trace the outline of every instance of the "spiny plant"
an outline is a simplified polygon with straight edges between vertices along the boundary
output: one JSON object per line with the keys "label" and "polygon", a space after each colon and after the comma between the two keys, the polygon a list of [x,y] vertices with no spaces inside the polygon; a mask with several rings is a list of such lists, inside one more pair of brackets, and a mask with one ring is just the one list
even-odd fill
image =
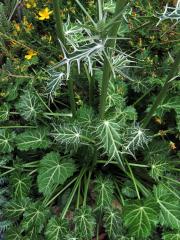
{"label": "spiny plant", "polygon": [[[128,35],[135,34],[133,29],[126,30],[131,22],[131,13],[134,8],[143,8],[140,3],[137,7],[133,2],[125,0],[109,1],[98,0],[93,12],[89,12],[83,1],[75,0],[77,9],[82,12],[76,20],[72,20],[70,15],[64,23],[61,16],[60,0],[53,0],[53,11],[57,37],[54,44],[55,52],[64,56],[60,61],[58,55],[47,65],[44,74],[44,67],[39,67],[33,62],[24,66],[27,75],[20,75],[23,81],[14,86],[15,92],[3,83],[3,87],[9,91],[4,103],[0,102],[0,151],[1,155],[0,162],[2,189],[0,196],[1,205],[0,230],[7,240],[14,239],[81,240],[102,239],[102,235],[111,240],[179,239],[180,219],[179,164],[175,143],[171,142],[170,148],[166,137],[169,132],[178,139],[179,121],[179,107],[178,102],[179,96],[174,96],[179,88],[177,80],[180,61],[179,52],[173,50],[160,62],[166,66],[165,75],[158,69],[161,78],[168,77],[163,81],[150,79],[146,80],[151,89],[144,92],[141,87],[137,88],[137,78],[141,78],[142,67],[135,50],[130,51],[126,44],[129,39]],[[7,80],[10,74],[19,79],[19,68],[13,68],[13,62],[8,58],[2,67],[2,77]],[[170,128],[156,132],[152,118],[160,122],[165,120],[169,113],[174,116]],[[155,28],[158,20],[152,13],[150,22]],[[165,12],[157,26],[163,24]],[[5,49],[9,46],[6,37],[4,43]],[[4,11],[4,15],[7,19],[3,4],[0,11]],[[147,14],[151,14],[153,8],[149,8]],[[164,63],[168,58],[168,65]],[[149,95],[148,101],[144,100]],[[139,96],[134,98],[133,94]]]}

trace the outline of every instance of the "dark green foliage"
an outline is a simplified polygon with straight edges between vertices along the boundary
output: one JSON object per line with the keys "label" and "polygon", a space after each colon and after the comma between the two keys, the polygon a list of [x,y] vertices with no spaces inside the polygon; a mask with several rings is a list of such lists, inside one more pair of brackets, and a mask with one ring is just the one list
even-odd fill
{"label": "dark green foliage", "polygon": [[20,2],[7,0],[0,3],[0,170],[0,232],[6,240],[88,240],[98,239],[117,240],[180,240],[180,217],[179,160],[180,118],[179,95],[180,85],[178,81],[179,56],[178,49],[178,9],[173,17],[162,11],[168,2],[167,10],[172,11],[180,6],[173,0],[163,1],[89,0],[63,0],[41,1],[25,0]]}

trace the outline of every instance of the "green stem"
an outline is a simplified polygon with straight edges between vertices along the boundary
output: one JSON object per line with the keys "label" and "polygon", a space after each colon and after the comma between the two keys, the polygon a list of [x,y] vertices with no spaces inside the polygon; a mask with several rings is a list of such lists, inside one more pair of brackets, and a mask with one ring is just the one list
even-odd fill
{"label": "green stem", "polygon": [[77,190],[79,186],[81,180],[85,172],[86,172],[86,168],[83,168],[80,173],[80,174],[77,179],[75,184],[72,190],[65,206],[62,212],[62,216],[61,214],[62,219],[65,217],[70,205]]}
{"label": "green stem", "polygon": [[63,30],[63,25],[62,20],[60,14],[60,7],[59,0],[53,0],[53,4],[54,16],[56,24],[56,30],[58,38],[62,41],[63,44],[65,44],[65,38]]}
{"label": "green stem", "polygon": [[[59,38],[66,48],[66,40],[64,34],[63,27],[63,23],[60,14],[60,7],[59,0],[53,0],[54,17],[55,19],[56,25],[56,29],[58,40]],[[76,106],[74,97],[73,82],[72,78],[70,77],[67,82],[69,94],[71,109],[71,110],[74,117],[76,113]]]}
{"label": "green stem", "polygon": [[59,195],[63,192],[73,183],[74,183],[77,178],[76,176],[72,181],[71,181],[62,189],[52,198],[50,199],[46,205],[46,207],[50,205]]}
{"label": "green stem", "polygon": [[[106,54],[104,54],[104,61],[103,74],[101,92],[100,101],[100,105],[99,110],[100,118],[102,119],[104,118],[106,101],[108,88],[109,82],[112,74],[111,67],[109,63],[109,61],[106,56]],[[108,36],[110,36],[113,38],[116,38],[120,23],[120,21],[116,21],[118,22],[114,22],[113,25],[110,30]],[[118,0],[116,4],[115,16],[119,15],[120,10],[124,7],[127,2],[127,0]],[[115,39],[112,40],[108,42],[110,43],[106,46],[110,49],[114,48],[116,41]]]}
{"label": "green stem", "polygon": [[98,14],[99,20],[100,22],[103,18],[103,7],[104,3],[103,2],[105,1],[101,0],[97,0],[97,4]]}
{"label": "green stem", "polygon": [[164,85],[158,95],[155,101],[150,110],[145,117],[142,124],[142,127],[145,128],[147,127],[151,119],[157,108],[162,102],[166,96],[166,95],[168,92],[170,85],[171,87],[171,82],[170,80],[174,77],[175,77],[179,69],[180,61],[180,52],[179,52],[176,57],[174,63],[172,65],[171,71],[170,71],[166,81]]}
{"label": "green stem", "polygon": [[89,172],[85,187],[84,195],[83,206],[86,206],[87,196],[89,186],[92,173],[92,168]]}
{"label": "green stem", "polygon": [[84,66],[87,77],[89,84],[89,105],[93,106],[94,102],[94,98],[95,84],[94,77],[91,77],[88,70],[86,65],[84,63]]}

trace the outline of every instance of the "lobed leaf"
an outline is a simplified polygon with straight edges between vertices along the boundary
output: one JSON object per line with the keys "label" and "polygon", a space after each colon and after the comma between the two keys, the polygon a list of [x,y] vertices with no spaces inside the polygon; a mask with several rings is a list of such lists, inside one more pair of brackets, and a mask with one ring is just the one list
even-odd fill
{"label": "lobed leaf", "polygon": [[130,236],[135,237],[138,239],[147,239],[151,234],[154,228],[158,223],[158,211],[157,204],[154,200],[150,198],[150,199],[144,201],[140,201],[130,202],[125,205],[123,214],[124,224],[128,229],[128,234],[129,232]]}
{"label": "lobed leaf", "polygon": [[66,233],[67,235],[69,231],[68,229],[68,225],[67,220],[53,217],[53,218],[50,219],[46,228],[46,233],[45,231],[46,239],[49,240],[57,240],[61,239],[64,240],[66,235]]}
{"label": "lobed leaf", "polygon": [[63,184],[70,176],[72,176],[76,169],[76,167],[72,159],[62,159],[58,152],[49,152],[40,162],[40,163],[38,171],[38,183],[39,191],[43,193],[46,196],[51,194],[52,192],[53,187],[59,184]]}
{"label": "lobed leaf", "polygon": [[76,210],[74,217],[75,231],[78,238],[79,239],[88,239],[86,240],[92,239],[92,238],[94,235],[96,223],[96,220],[91,208],[87,206],[85,207],[81,207],[81,208]]}
{"label": "lobed leaf", "polygon": [[105,209],[103,221],[104,223],[105,231],[107,232],[109,239],[114,240],[118,239],[118,235],[119,237],[122,233],[122,219],[120,210],[111,208],[106,208],[108,209]]}
{"label": "lobed leaf", "polygon": [[23,229],[27,231],[30,230],[34,229],[35,232],[40,233],[49,215],[49,210],[45,208],[45,206],[41,203],[43,202],[36,202],[28,205],[23,215],[23,219],[22,224]]}
{"label": "lobed leaf", "polygon": [[8,153],[12,151],[13,149],[13,144],[15,136],[14,132],[11,132],[6,129],[0,129],[0,152],[4,153]]}
{"label": "lobed leaf", "polygon": [[17,148],[22,151],[27,151],[31,149],[36,149],[40,148],[41,149],[45,149],[49,147],[50,141],[47,136],[48,134],[48,130],[45,128],[40,128],[38,129],[28,130],[18,135],[17,134],[16,140]]}

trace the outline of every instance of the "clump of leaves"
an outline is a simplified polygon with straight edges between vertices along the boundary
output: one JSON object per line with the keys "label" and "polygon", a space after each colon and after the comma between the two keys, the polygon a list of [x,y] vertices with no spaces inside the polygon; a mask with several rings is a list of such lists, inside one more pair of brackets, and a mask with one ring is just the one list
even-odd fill
{"label": "clump of leaves", "polygon": [[[96,5],[91,5],[91,1],[62,2],[69,12],[78,11],[78,16],[66,16],[65,10],[61,9],[58,0],[53,0],[53,4],[48,1],[46,9],[41,1],[25,1],[24,5],[9,1],[5,4],[1,4],[0,42],[2,47],[2,63],[0,95],[0,208],[0,231],[5,239],[90,240],[97,238],[114,240],[179,239],[180,219],[179,165],[178,154],[179,127],[178,82],[179,54],[176,54],[176,37],[177,23],[172,25],[170,21],[178,20],[179,2],[172,7],[167,5],[163,14],[162,4],[155,0],[151,3],[139,1],[104,1],[98,0]],[[43,9],[49,16],[43,20],[38,17],[39,11]],[[174,40],[170,39],[169,25],[174,34]],[[155,30],[158,34],[153,37],[149,35]],[[51,16],[50,8],[53,8],[54,20]],[[165,36],[167,46],[163,48]],[[45,32],[53,35],[50,39]],[[7,11],[8,5],[12,12]],[[56,24],[57,38],[54,27]]]}

